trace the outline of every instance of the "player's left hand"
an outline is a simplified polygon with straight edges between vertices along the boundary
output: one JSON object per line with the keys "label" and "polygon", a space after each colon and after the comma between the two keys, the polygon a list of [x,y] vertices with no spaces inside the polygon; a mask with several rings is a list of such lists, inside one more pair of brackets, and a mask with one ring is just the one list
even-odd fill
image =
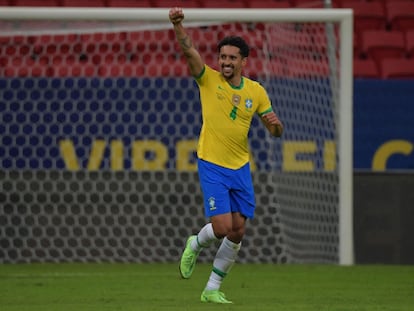
{"label": "player's left hand", "polygon": [[262,116],[261,118],[266,127],[272,135],[276,137],[280,137],[282,135],[283,131],[283,125],[282,123],[277,116],[275,112],[272,111]]}
{"label": "player's left hand", "polygon": [[272,125],[282,125],[281,121],[280,121],[275,112],[272,111],[262,116],[263,121],[267,124]]}

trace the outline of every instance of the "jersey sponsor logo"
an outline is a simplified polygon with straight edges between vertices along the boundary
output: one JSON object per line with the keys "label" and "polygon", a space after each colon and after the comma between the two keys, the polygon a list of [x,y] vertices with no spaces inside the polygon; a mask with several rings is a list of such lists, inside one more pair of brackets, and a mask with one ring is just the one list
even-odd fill
{"label": "jersey sponsor logo", "polygon": [[222,96],[224,95],[220,93],[216,93],[217,99],[220,100],[225,100],[225,96]]}
{"label": "jersey sponsor logo", "polygon": [[223,93],[218,92],[221,91],[227,92],[226,91],[226,89],[220,85],[218,85],[217,88],[220,91],[217,91],[216,94],[218,100],[225,100],[226,97],[223,94]]}

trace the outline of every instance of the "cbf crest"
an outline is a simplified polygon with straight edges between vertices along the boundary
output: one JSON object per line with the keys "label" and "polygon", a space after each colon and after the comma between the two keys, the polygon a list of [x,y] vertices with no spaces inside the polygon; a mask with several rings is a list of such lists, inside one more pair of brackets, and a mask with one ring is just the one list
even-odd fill
{"label": "cbf crest", "polygon": [[246,99],[245,102],[245,107],[246,111],[251,111],[253,106],[253,100],[251,99]]}

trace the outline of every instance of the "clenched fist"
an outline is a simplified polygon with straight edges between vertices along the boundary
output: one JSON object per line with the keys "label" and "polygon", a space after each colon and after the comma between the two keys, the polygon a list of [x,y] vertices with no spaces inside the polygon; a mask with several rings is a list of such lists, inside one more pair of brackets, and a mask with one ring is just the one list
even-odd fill
{"label": "clenched fist", "polygon": [[182,9],[177,7],[173,8],[171,8],[169,12],[169,18],[171,22],[171,23],[175,25],[181,23],[184,18],[184,14]]}

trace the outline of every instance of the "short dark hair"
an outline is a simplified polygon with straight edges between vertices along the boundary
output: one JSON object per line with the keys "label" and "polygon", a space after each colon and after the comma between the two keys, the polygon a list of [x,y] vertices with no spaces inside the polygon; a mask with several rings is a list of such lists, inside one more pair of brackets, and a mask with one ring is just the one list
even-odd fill
{"label": "short dark hair", "polygon": [[243,58],[248,57],[250,48],[249,47],[245,40],[241,37],[237,36],[228,36],[224,38],[218,43],[218,52],[220,52],[222,46],[228,45],[237,47],[240,49],[240,53]]}

